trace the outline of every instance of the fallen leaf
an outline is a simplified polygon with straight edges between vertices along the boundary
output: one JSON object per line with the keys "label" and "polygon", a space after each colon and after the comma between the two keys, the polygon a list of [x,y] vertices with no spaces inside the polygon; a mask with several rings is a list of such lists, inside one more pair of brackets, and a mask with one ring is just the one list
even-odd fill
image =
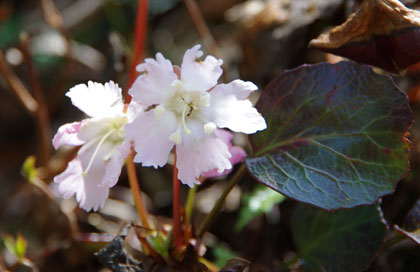
{"label": "fallen leaf", "polygon": [[309,46],[320,49],[324,51],[342,56],[364,63],[370,64],[392,72],[400,72],[407,67],[420,61],[420,12],[406,7],[399,1],[395,0],[366,0],[361,5],[359,9],[354,13],[341,25],[334,28],[327,33],[321,35],[310,42]]}

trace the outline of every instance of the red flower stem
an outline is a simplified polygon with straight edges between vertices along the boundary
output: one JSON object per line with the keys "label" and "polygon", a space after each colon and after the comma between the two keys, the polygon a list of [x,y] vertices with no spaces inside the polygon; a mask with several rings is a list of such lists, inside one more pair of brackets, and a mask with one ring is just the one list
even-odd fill
{"label": "red flower stem", "polygon": [[[128,86],[127,90],[129,89],[137,76],[136,67],[142,59],[144,54],[146,34],[147,24],[147,20],[148,0],[138,0],[136,14],[136,19],[134,33],[133,53],[132,58],[129,75],[128,82]],[[131,96],[129,96],[127,91],[125,98],[125,103],[129,103],[131,100]]]}
{"label": "red flower stem", "polygon": [[174,157],[173,179],[173,230],[174,244],[176,249],[180,249],[182,245],[181,224],[180,207],[180,182],[177,177],[178,173],[177,164],[177,160],[176,149],[174,149],[175,159]]}
{"label": "red flower stem", "polygon": [[129,183],[131,188],[137,212],[141,220],[142,225],[146,228],[151,229],[151,224],[148,218],[148,214],[143,201],[139,184],[135,167],[133,160],[133,155],[131,152],[126,161],[126,165]]}
{"label": "red flower stem", "polygon": [[[148,0],[139,0],[137,4],[136,15],[136,19],[134,33],[133,53],[129,76],[127,91],[125,95],[125,103],[129,104],[131,100],[131,96],[128,95],[128,90],[131,86],[134,81],[136,76],[136,72],[135,68],[137,64],[141,59],[144,53],[147,22],[147,14]],[[144,227],[151,228],[152,226],[148,218],[148,214],[143,201],[139,184],[137,174],[133,160],[133,155],[131,152],[126,160],[126,164],[129,182],[130,186],[135,202],[137,212],[139,216]],[[123,110],[126,111],[127,107]]]}

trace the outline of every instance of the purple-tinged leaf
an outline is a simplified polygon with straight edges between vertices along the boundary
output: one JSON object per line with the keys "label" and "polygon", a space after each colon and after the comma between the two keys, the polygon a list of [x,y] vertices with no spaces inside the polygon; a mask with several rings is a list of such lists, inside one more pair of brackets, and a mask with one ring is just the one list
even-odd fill
{"label": "purple-tinged leaf", "polygon": [[336,64],[307,65],[282,73],[267,86],[256,106],[266,119],[268,128],[250,137],[255,152],[246,159],[248,169],[262,183],[291,198],[329,210],[354,207],[360,205],[373,203],[380,197],[393,192],[397,183],[407,173],[410,144],[406,138],[408,129],[413,121],[413,115],[409,107],[406,95],[397,88],[390,77],[376,74],[370,67],[350,62],[343,62]]}
{"label": "purple-tinged leaf", "polygon": [[328,212],[309,206],[300,204],[295,210],[293,215],[291,224],[293,236],[302,265],[309,271],[362,271],[366,269],[374,258],[384,242],[388,227],[384,222],[378,207],[376,205],[359,207],[354,209],[337,211],[333,213]]}

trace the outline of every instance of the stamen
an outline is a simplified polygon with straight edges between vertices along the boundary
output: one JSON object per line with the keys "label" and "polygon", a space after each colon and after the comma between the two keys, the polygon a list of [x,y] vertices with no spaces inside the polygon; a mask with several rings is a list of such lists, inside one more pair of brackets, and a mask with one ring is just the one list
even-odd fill
{"label": "stamen", "polygon": [[165,109],[163,105],[158,105],[154,110],[155,115],[158,119],[162,116],[165,111]]}
{"label": "stamen", "polygon": [[80,154],[87,150],[88,149],[99,140],[101,139],[101,136],[100,135],[90,140],[79,149],[78,154]]}
{"label": "stamen", "polygon": [[177,144],[178,145],[180,145],[182,141],[182,139],[181,134],[179,130],[177,130],[177,131],[173,133],[169,136],[169,140]]}
{"label": "stamen", "polygon": [[171,85],[173,87],[177,89],[181,89],[182,87],[182,81],[178,79],[177,79],[173,81]]}
{"label": "stamen", "polygon": [[111,151],[106,154],[103,159],[105,162],[110,160],[111,156],[112,157],[116,150],[117,149],[116,146],[114,146]]}
{"label": "stamen", "polygon": [[210,95],[209,93],[205,93],[205,94],[200,95],[200,101],[203,106],[208,107],[210,104]]}
{"label": "stamen", "polygon": [[182,123],[184,130],[187,135],[191,134],[191,130],[187,128],[185,118],[187,114],[187,109],[191,108],[188,106],[190,105],[185,105],[185,106],[182,113]]}
{"label": "stamen", "polygon": [[204,124],[204,129],[205,133],[209,135],[213,133],[215,130],[216,132],[217,127],[215,123],[211,122],[207,122],[209,123]]}
{"label": "stamen", "polygon": [[110,135],[116,131],[113,130],[109,130],[101,139],[96,148],[86,168],[87,169],[83,172],[83,176],[86,176],[87,173],[90,169],[96,156],[97,156],[99,150],[101,146]]}

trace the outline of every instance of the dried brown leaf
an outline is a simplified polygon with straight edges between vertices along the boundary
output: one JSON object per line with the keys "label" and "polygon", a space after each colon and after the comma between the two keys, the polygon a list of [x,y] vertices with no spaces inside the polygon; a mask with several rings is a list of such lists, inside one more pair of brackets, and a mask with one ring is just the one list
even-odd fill
{"label": "dried brown leaf", "polygon": [[395,0],[367,0],[362,3],[359,9],[348,18],[343,24],[336,27],[327,33],[321,35],[310,42],[309,46],[328,52],[349,58],[357,61],[374,65],[393,72],[398,72],[415,63],[420,60],[420,39],[417,37],[420,32],[420,12],[406,7],[399,1]]}

